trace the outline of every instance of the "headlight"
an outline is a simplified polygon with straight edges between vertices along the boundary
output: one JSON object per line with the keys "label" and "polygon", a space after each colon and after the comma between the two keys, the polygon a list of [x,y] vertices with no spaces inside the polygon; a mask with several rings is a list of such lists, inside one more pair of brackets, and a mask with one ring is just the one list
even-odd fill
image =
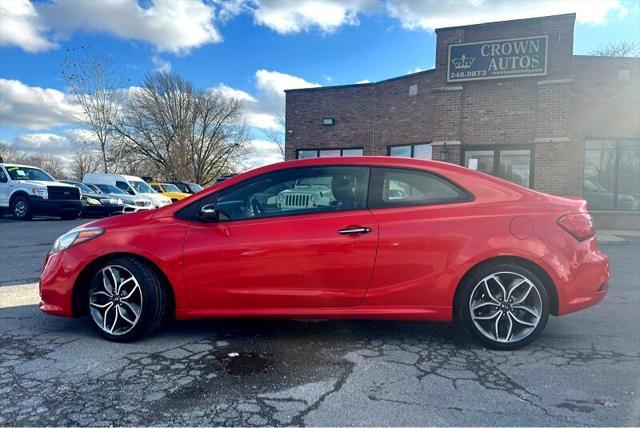
{"label": "headlight", "polygon": [[103,229],[96,227],[92,228],[80,229],[70,231],[57,238],[50,251],[50,254],[65,250],[71,247],[88,241],[98,237],[104,233]]}
{"label": "headlight", "polygon": [[93,205],[101,205],[101,202],[99,200],[94,198],[88,197],[86,201],[87,201],[88,204]]}
{"label": "headlight", "polygon": [[48,192],[46,188],[32,188],[32,194],[36,196],[40,197],[44,199],[48,199]]}
{"label": "headlight", "polygon": [[118,199],[115,200],[116,205],[122,205],[124,203],[123,200],[118,198]]}

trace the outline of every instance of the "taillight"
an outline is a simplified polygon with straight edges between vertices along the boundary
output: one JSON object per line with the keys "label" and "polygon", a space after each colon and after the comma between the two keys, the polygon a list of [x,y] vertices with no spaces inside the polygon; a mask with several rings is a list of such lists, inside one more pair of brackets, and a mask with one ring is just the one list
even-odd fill
{"label": "taillight", "polygon": [[557,222],[563,229],[579,241],[584,241],[594,236],[594,230],[591,216],[586,213],[575,213],[573,214],[566,214],[559,218]]}

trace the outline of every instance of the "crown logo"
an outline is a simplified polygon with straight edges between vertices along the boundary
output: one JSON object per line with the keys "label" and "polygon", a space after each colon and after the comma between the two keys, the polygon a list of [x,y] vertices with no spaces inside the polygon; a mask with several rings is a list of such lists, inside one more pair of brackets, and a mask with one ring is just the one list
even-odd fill
{"label": "crown logo", "polygon": [[462,56],[458,58],[454,58],[451,60],[454,65],[455,69],[469,69],[475,60],[475,57],[468,57],[464,54],[462,54]]}

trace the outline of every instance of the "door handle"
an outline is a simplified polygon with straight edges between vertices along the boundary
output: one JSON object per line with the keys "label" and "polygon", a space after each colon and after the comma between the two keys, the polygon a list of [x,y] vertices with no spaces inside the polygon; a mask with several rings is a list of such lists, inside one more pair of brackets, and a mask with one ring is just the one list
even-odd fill
{"label": "door handle", "polygon": [[355,226],[351,226],[344,229],[339,230],[337,234],[346,235],[365,234],[371,232],[371,228],[367,227]]}

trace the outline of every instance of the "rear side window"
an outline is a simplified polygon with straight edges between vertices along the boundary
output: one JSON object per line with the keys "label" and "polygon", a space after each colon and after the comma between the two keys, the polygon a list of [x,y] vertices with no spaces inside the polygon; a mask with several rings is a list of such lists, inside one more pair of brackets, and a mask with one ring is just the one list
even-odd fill
{"label": "rear side window", "polygon": [[472,196],[457,185],[438,175],[423,171],[394,168],[373,168],[372,171],[369,204],[369,208],[383,208],[463,202],[472,200]]}

